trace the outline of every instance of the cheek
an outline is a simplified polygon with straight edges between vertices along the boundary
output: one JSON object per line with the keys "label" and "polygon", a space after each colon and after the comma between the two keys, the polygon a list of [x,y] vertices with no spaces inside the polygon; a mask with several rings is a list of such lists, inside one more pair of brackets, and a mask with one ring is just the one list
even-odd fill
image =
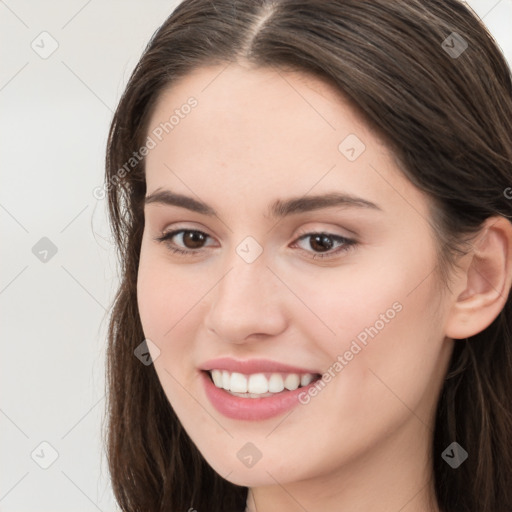
{"label": "cheek", "polygon": [[[374,276],[373,294],[352,289],[354,300],[346,302],[343,314],[346,335],[340,334],[340,343],[331,347],[332,365],[335,375],[332,388],[326,394],[326,402],[337,403],[336,420],[346,428],[347,437],[356,445],[361,433],[352,428],[359,422],[346,422],[348,418],[358,418],[367,420],[366,430],[370,438],[378,439],[387,432],[391,432],[409,419],[413,410],[417,419],[425,425],[431,424],[431,411],[436,399],[438,385],[442,380],[449,357],[442,330],[443,320],[437,308],[438,297],[432,276],[415,287],[424,277],[425,272],[413,267],[408,270],[402,267],[401,272],[388,272],[380,277]],[[341,366],[333,367],[336,356],[341,356]],[[371,282],[362,280],[361,283],[369,286]],[[343,326],[339,325],[339,332],[343,333]]]}
{"label": "cheek", "polygon": [[162,283],[162,279],[158,278],[164,269],[159,265],[158,261],[152,261],[152,259],[141,254],[141,259],[138,271],[137,292],[137,296],[138,308],[145,336],[151,339],[161,337],[164,331],[165,326],[169,325],[167,320],[170,308],[173,305],[168,302],[172,298],[172,294],[166,292],[166,287]]}
{"label": "cheek", "polygon": [[309,322],[301,315],[294,316],[294,320],[304,335],[316,345],[316,350],[324,353],[326,370],[330,370],[328,390],[325,394],[326,400],[338,402],[346,414],[348,408],[352,417],[371,417],[378,411],[385,418],[391,410],[400,415],[400,408],[407,412],[400,400],[411,405],[418,404],[427,394],[435,392],[437,382],[442,376],[447,358],[444,341],[442,309],[432,271],[435,266],[435,253],[416,252],[410,246],[408,251],[397,250],[387,258],[383,255],[381,265],[361,266],[350,271],[340,270],[338,274],[319,273],[313,289],[310,280],[295,277],[295,293],[306,298],[311,310],[317,312],[319,319],[310,315]]}
{"label": "cheek", "polygon": [[[200,309],[198,301],[203,293],[199,293],[204,287],[192,283],[187,273],[175,268],[163,257],[150,250],[145,251],[143,246],[139,265],[137,287],[137,300],[140,317],[145,337],[159,348],[158,357],[154,359],[154,367],[164,391],[172,405],[178,412],[190,409],[191,403],[190,396],[182,390],[189,389],[192,379],[196,378],[194,365],[191,360],[193,351],[191,341],[195,336],[193,317]],[[194,416],[200,415],[202,411],[196,410]]]}
{"label": "cheek", "polygon": [[172,265],[163,257],[150,249],[145,249],[143,244],[138,272],[137,291],[138,307],[145,335],[150,338],[161,339],[168,335],[180,325],[180,319],[184,318],[191,309],[192,305],[198,301],[200,297],[199,291],[205,286],[200,285],[199,272],[195,273],[185,272],[177,267]]}
{"label": "cheek", "polygon": [[[293,321],[314,342],[325,348],[329,354],[336,354],[349,348],[351,341],[357,339],[363,343],[375,338],[382,338],[384,333],[389,332],[395,323],[406,315],[413,324],[418,318],[425,319],[425,307],[430,308],[429,298],[421,295],[423,289],[418,289],[418,293],[411,293],[417,283],[425,278],[425,268],[430,268],[428,263],[411,264],[411,260],[403,261],[395,258],[389,263],[378,265],[356,265],[331,269],[318,269],[306,276],[296,272],[282,273],[284,282],[293,283],[293,292],[302,301],[288,302],[294,309]],[[430,288],[430,282],[425,285]]]}

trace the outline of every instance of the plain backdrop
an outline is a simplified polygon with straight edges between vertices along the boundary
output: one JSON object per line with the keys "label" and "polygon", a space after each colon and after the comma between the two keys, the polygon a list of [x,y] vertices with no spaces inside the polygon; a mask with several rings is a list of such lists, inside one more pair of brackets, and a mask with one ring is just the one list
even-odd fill
{"label": "plain backdrop", "polygon": [[[179,2],[156,0],[49,0],[42,2],[26,0],[0,0],[0,148],[1,152],[0,223],[2,231],[0,278],[1,335],[0,400],[0,512],[115,511],[102,442],[105,401],[104,360],[108,309],[117,285],[116,260],[105,212],[105,201],[94,198],[93,189],[102,185],[106,138],[110,120],[127,80],[150,37]],[[493,33],[508,59],[512,63],[512,0],[474,0],[469,2]]]}

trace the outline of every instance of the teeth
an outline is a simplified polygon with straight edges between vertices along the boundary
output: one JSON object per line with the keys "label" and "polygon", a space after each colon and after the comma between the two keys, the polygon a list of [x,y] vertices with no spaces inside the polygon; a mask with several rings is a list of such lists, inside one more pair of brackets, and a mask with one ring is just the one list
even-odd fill
{"label": "teeth", "polygon": [[212,378],[214,383],[216,387],[222,388],[223,386],[223,372],[219,370],[212,370],[211,373]]}
{"label": "teeth", "polygon": [[246,393],[248,390],[248,385],[246,377],[243,374],[235,372],[231,374],[230,383],[230,390],[233,392],[242,393]]}
{"label": "teeth", "polygon": [[231,373],[225,370],[214,369],[209,372],[216,387],[228,391],[237,396],[252,398],[264,397],[287,390],[293,391],[300,387],[310,384],[315,378],[314,374],[300,374],[291,373],[283,374],[277,373],[267,374],[261,373],[246,375],[236,372]]}
{"label": "teeth", "polygon": [[311,374],[305,374],[301,376],[300,385],[301,386],[306,386],[311,383],[314,379],[314,376]]}
{"label": "teeth", "polygon": [[268,381],[264,374],[258,373],[260,374],[253,374],[249,376],[248,391],[250,393],[254,393],[259,394],[268,393],[269,389]]}
{"label": "teeth", "polygon": [[225,389],[229,389],[230,387],[230,376],[229,372],[225,371],[223,371],[222,374],[222,387]]}
{"label": "teeth", "polygon": [[269,380],[268,387],[269,392],[276,393],[283,391],[285,386],[284,385],[283,379],[281,375],[279,374],[273,373],[275,374],[272,374]]}
{"label": "teeth", "polygon": [[294,390],[298,388],[300,384],[300,376],[296,374],[290,374],[288,375],[287,375],[285,380],[284,383],[285,388],[289,390]]}

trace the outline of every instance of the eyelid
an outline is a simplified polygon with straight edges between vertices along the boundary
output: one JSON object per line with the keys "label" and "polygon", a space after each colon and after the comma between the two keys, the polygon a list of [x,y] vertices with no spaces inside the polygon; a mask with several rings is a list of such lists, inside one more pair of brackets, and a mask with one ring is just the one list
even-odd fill
{"label": "eyelid", "polygon": [[[309,227],[311,228],[300,228],[298,232],[295,236],[295,239],[307,234],[319,234],[323,233],[332,236],[336,236],[347,239],[357,239],[358,235],[355,231],[344,228],[337,226],[326,228],[325,227],[321,228]],[[344,230],[347,233],[345,234],[334,230]]]}
{"label": "eyelid", "polygon": [[209,236],[210,236],[209,231],[205,226],[200,223],[195,222],[191,222],[192,226],[189,224],[183,224],[178,222],[173,224],[167,225],[161,230],[161,233],[164,234],[171,232],[182,230],[191,231],[198,231],[203,232]]}

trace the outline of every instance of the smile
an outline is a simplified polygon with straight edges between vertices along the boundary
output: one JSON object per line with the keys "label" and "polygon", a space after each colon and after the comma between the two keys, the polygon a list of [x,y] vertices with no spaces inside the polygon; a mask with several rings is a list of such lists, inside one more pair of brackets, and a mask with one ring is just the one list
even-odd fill
{"label": "smile", "polygon": [[216,410],[224,416],[232,419],[250,421],[260,421],[281,415],[300,404],[299,395],[306,392],[321,378],[321,374],[311,369],[295,367],[273,361],[261,360],[238,361],[231,358],[221,358],[204,363],[199,369],[205,395],[207,399]]}
{"label": "smile", "polygon": [[261,398],[273,396],[286,390],[293,391],[299,388],[306,386],[319,378],[318,374],[306,373],[302,374],[296,373],[256,373],[247,375],[237,372],[230,372],[226,370],[214,369],[208,372],[215,386],[228,392],[232,395],[243,398]]}

